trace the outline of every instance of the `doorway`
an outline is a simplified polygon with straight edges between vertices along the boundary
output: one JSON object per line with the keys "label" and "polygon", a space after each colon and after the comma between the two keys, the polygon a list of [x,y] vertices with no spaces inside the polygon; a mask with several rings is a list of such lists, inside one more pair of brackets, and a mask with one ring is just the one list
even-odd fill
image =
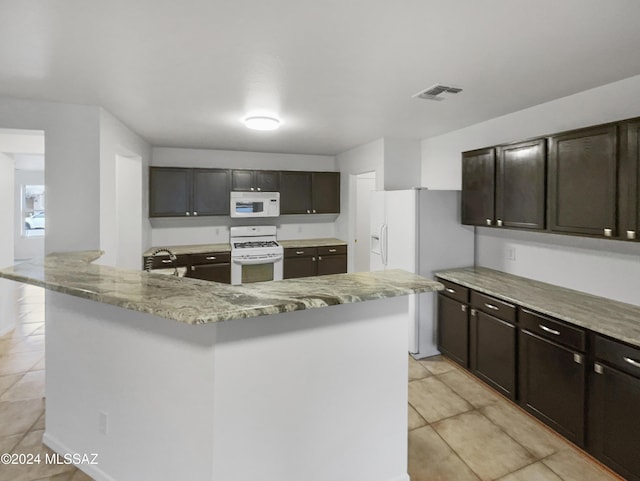
{"label": "doorway", "polygon": [[354,231],[355,235],[354,252],[354,270],[358,272],[370,271],[370,204],[371,192],[375,190],[376,186],[376,172],[372,171],[355,175],[355,222]]}

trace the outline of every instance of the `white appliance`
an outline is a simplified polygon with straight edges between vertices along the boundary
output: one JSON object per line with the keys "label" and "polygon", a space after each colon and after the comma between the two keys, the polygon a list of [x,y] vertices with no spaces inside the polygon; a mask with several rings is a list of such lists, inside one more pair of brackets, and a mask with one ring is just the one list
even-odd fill
{"label": "white appliance", "polygon": [[[474,228],[460,224],[460,191],[432,191],[425,189],[392,191],[372,191],[370,210],[370,225],[372,230],[370,241],[370,270],[402,269],[429,278],[434,278],[434,272],[444,269],[474,265]],[[409,351],[416,359],[438,354],[436,326],[437,306],[435,292],[410,296]]]}
{"label": "white appliance", "polygon": [[264,217],[278,217],[280,213],[280,192],[244,192],[232,191],[230,194],[230,217],[235,218]]}
{"label": "white appliance", "polygon": [[248,226],[244,227],[230,227],[231,256],[231,284],[236,285],[248,283],[283,279],[283,247],[276,242],[276,226]]}

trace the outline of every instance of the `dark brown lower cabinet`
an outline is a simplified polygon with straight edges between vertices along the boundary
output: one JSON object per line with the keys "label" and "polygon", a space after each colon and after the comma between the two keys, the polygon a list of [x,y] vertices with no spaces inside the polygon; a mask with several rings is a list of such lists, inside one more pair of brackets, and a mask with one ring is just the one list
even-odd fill
{"label": "dark brown lower cabinet", "polygon": [[347,272],[347,254],[338,254],[336,255],[330,255],[318,256],[317,267],[317,276],[343,273]]}
{"label": "dark brown lower cabinet", "polygon": [[516,355],[517,329],[515,325],[478,310],[472,308],[470,319],[470,368],[473,373],[504,395],[512,400],[516,400]]}
{"label": "dark brown lower cabinet", "polygon": [[443,294],[438,294],[438,348],[440,352],[464,367],[469,368],[469,309],[467,305],[452,299]]}
{"label": "dark brown lower cabinet", "polygon": [[315,256],[303,256],[305,257],[287,258],[284,259],[283,272],[283,279],[306,277],[316,276],[316,265],[317,261]]}
{"label": "dark brown lower cabinet", "polygon": [[640,404],[640,349],[596,336],[595,343],[595,362],[590,378],[589,432],[588,437],[589,450],[599,459],[630,481],[640,481],[640,416],[637,411]]}
{"label": "dark brown lower cabinet", "polygon": [[347,272],[347,245],[341,245],[339,246],[328,246],[297,248],[284,248],[283,279],[306,277],[343,273]]}
{"label": "dark brown lower cabinet", "polygon": [[571,441],[580,446],[584,446],[585,408],[585,386],[586,372],[585,359],[583,354],[543,338],[526,330],[521,330],[519,341],[519,394],[521,406]]}
{"label": "dark brown lower cabinet", "polygon": [[229,284],[231,281],[231,261],[229,252],[211,252],[213,253],[194,254],[190,255],[190,261],[186,276],[188,277]]}

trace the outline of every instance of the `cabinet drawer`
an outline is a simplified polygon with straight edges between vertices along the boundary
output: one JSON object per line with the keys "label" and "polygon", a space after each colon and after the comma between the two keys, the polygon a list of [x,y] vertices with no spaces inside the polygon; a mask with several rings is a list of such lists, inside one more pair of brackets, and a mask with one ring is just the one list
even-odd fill
{"label": "cabinet drawer", "polygon": [[484,294],[482,294],[476,291],[471,291],[471,303],[473,307],[500,319],[514,323],[516,322],[516,307],[513,305]]}
{"label": "cabinet drawer", "polygon": [[640,348],[633,347],[611,340],[599,336],[595,336],[595,356],[596,360],[600,360],[606,362],[615,367],[627,373],[640,378]]}
{"label": "cabinet drawer", "polygon": [[317,247],[317,254],[321,256],[326,255],[343,254],[347,254],[347,245],[338,245],[336,246],[327,246]]}
{"label": "cabinet drawer", "polygon": [[586,335],[585,331],[579,328],[567,325],[567,324],[540,314],[521,308],[519,314],[519,321],[521,328],[525,329],[544,338],[548,339],[568,347],[584,352],[586,347]]}
{"label": "cabinet drawer", "polygon": [[468,303],[469,299],[469,289],[465,287],[459,285],[440,278],[437,279],[446,287],[441,293],[451,298],[463,303]]}
{"label": "cabinet drawer", "polygon": [[209,264],[226,263],[230,263],[230,252],[210,252],[212,253],[194,254],[190,254],[190,263],[193,265]]}
{"label": "cabinet drawer", "polygon": [[319,250],[315,247],[307,247],[305,248],[288,248],[284,249],[284,257],[287,258],[293,257],[316,256]]}
{"label": "cabinet drawer", "polygon": [[150,256],[144,257],[143,266],[144,268],[149,259],[152,259],[151,264],[151,269],[157,269],[170,268],[174,266],[179,267],[183,267],[188,265],[188,255],[180,255],[176,256],[175,264],[171,261],[168,255],[158,255],[156,256]]}

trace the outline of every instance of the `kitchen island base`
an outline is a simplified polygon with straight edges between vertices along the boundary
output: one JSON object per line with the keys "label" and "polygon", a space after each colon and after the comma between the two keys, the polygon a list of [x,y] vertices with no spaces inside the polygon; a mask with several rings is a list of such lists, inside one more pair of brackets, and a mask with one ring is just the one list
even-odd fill
{"label": "kitchen island base", "polygon": [[98,481],[176,480],[205,481],[407,481],[407,356],[408,300],[406,296],[198,325],[191,325],[47,290],[46,385],[46,429],[43,442],[60,454],[98,454],[97,463],[78,466]]}

